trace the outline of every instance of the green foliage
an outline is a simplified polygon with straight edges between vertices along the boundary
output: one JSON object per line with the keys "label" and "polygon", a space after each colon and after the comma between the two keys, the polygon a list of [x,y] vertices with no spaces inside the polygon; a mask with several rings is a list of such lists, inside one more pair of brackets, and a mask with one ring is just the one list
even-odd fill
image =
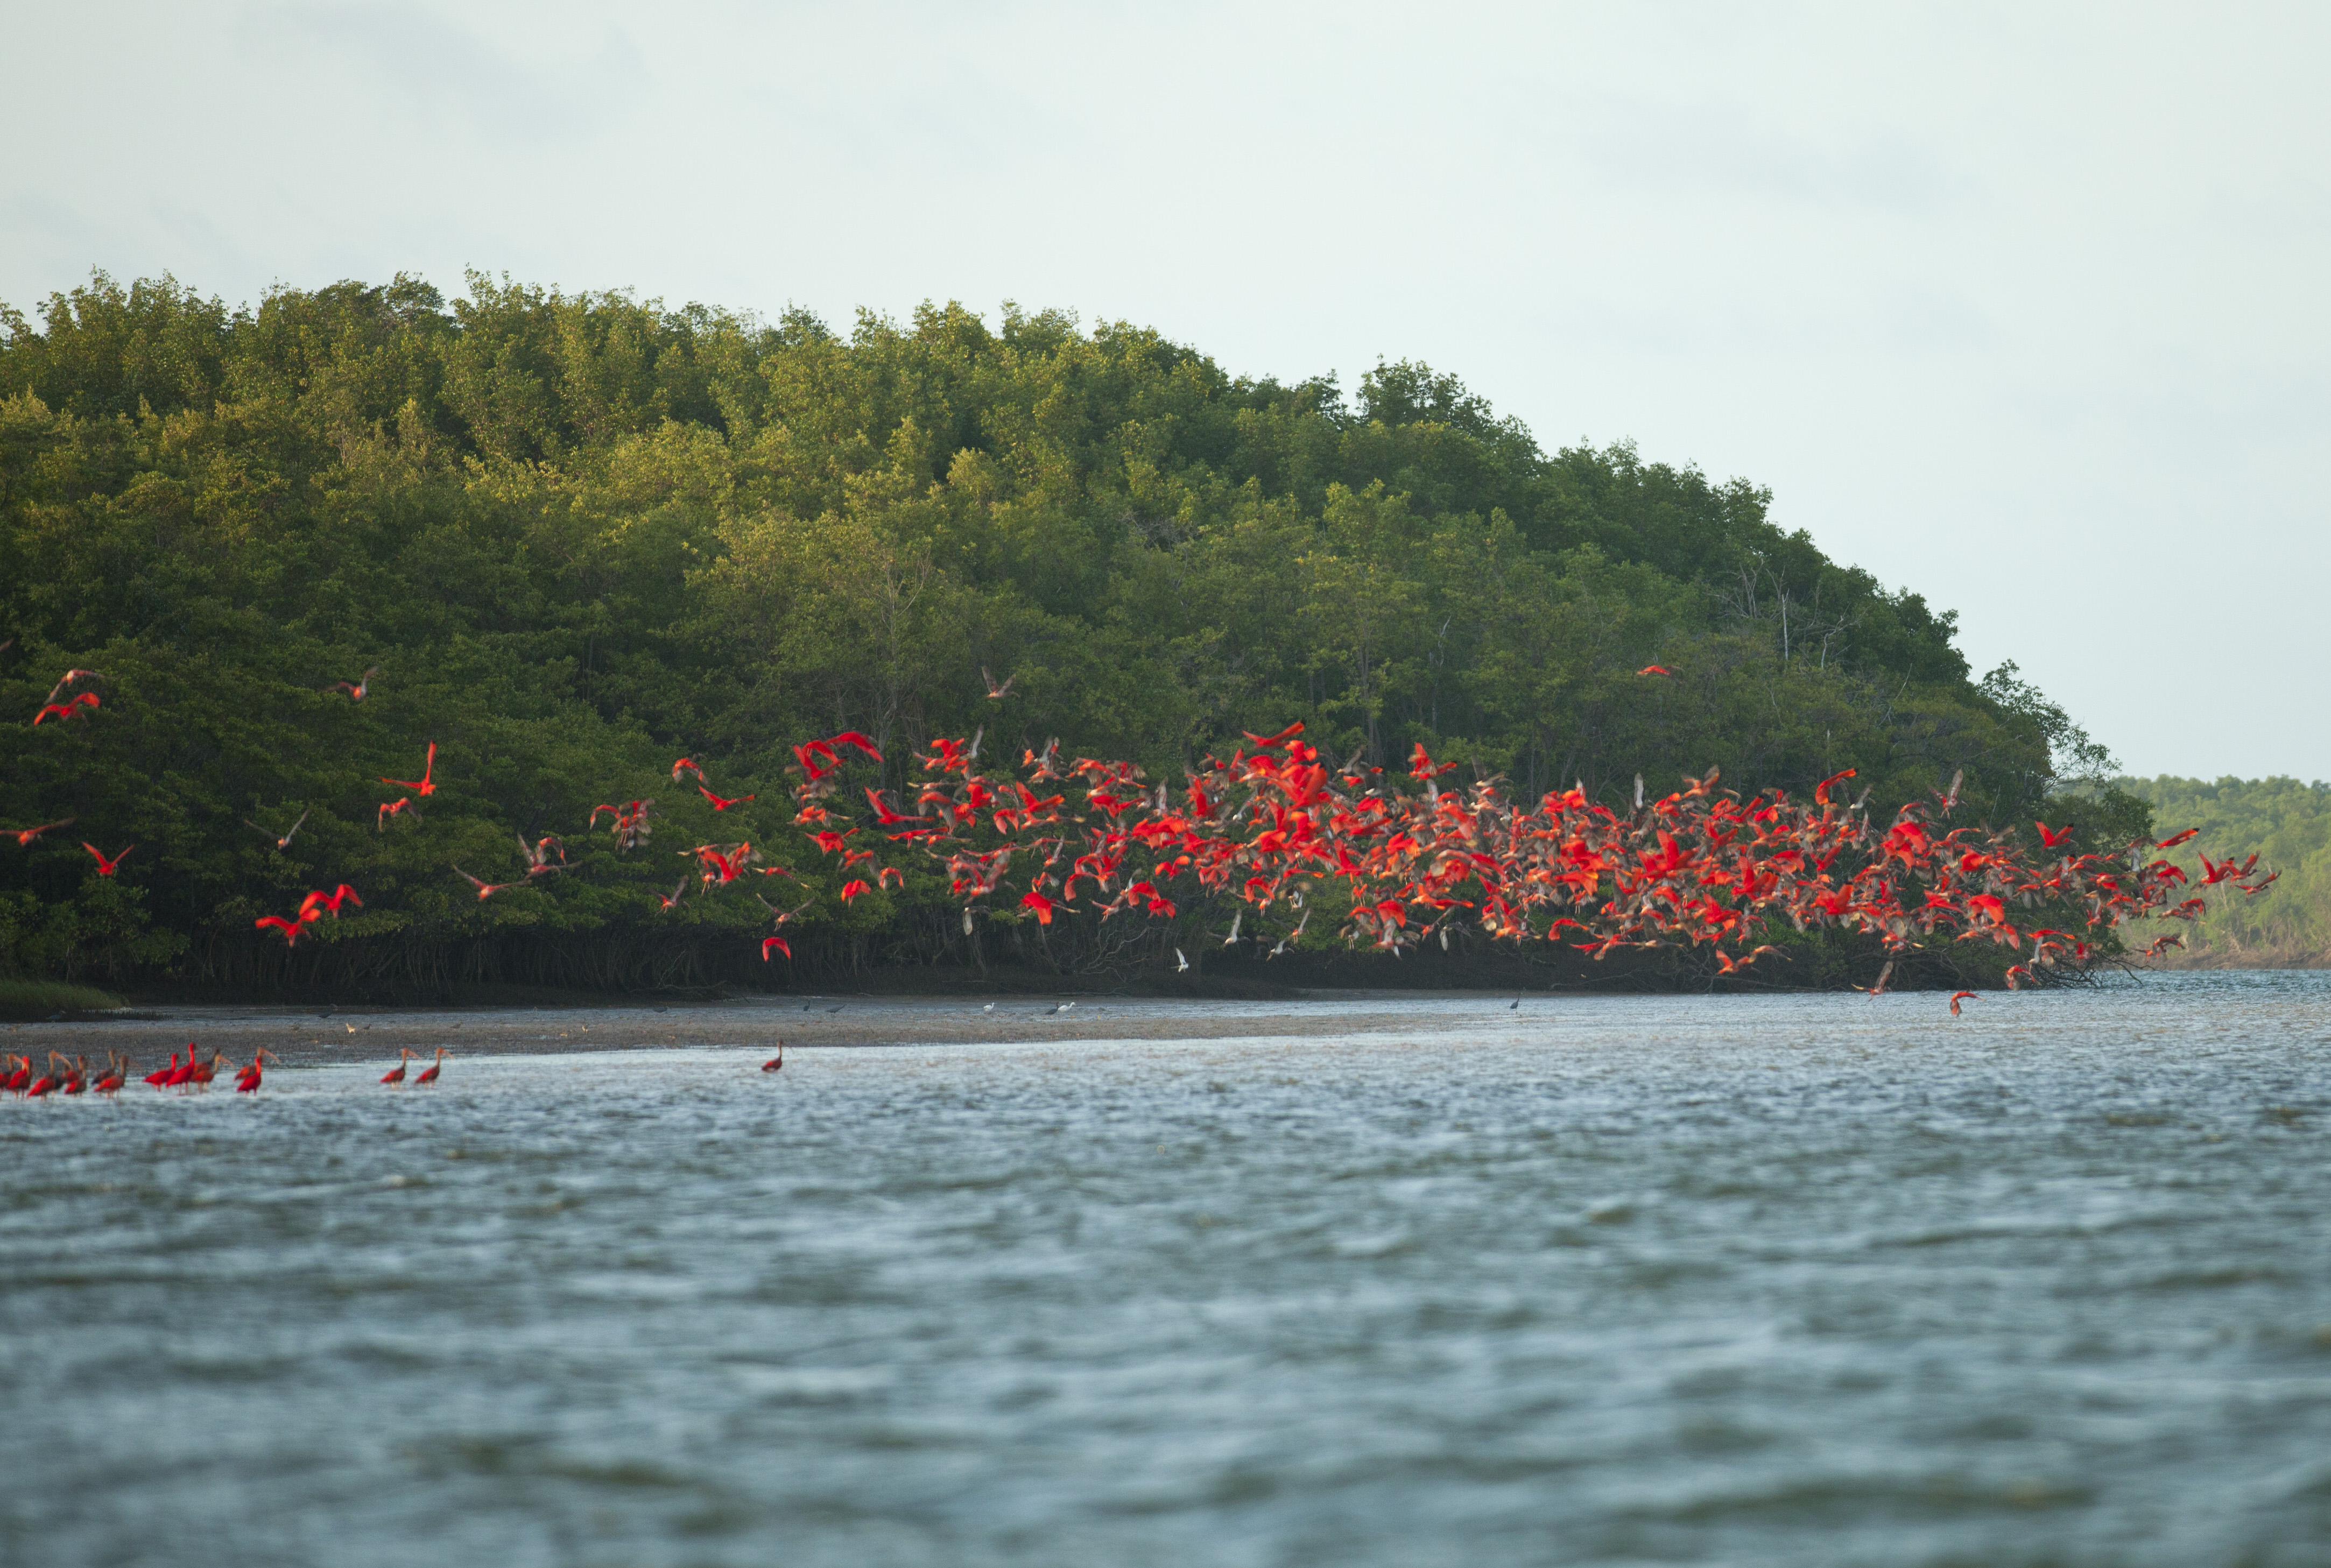
{"label": "green foliage", "polygon": [[[2215,860],[2259,854],[2260,868],[2271,866],[2283,874],[2263,897],[2225,897],[2186,932],[2187,948],[2172,962],[2198,966],[2317,966],[2331,963],[2331,784],[2276,777],[2250,781],[2229,777],[2212,782],[2163,775],[2150,779],[2119,778],[2117,787],[2150,803],[2157,822],[2202,830],[2197,838],[2166,853],[2198,880],[2203,852]],[[2141,929],[2132,935],[2142,940],[2151,933]]]}
{"label": "green foliage", "polygon": [[[858,782],[903,785],[909,747],[985,726],[992,746],[1129,756],[1162,777],[1204,751],[1299,717],[1324,746],[1386,761],[1417,743],[1504,774],[1527,796],[1577,780],[1606,801],[1717,765],[1733,785],[1796,790],[1851,765],[1887,801],[1924,794],[1963,768],[1974,815],[2034,817],[2058,778],[2098,771],[2085,736],[2007,668],[1978,685],[1952,643],[1953,621],[1774,526],[1763,489],[1641,461],[1630,446],[1546,451],[1452,377],[1411,363],[1378,366],[1348,404],[1331,381],[1248,380],[1145,328],[1007,308],[994,326],[953,304],[835,331],[800,313],[773,322],[608,294],[562,295],[473,275],[461,302],[413,280],[280,292],[237,310],[163,279],[124,288],[104,277],[0,322],[0,712],[29,714],[68,664],[104,671],[98,715],[11,733],[0,771],[14,819],[79,818],[0,870],[0,961],[25,973],[140,973],[258,985],[374,967],[444,975],[447,954],[634,952],[655,975],[766,923],[749,898],[659,908],[690,843],[749,838],[822,892],[841,881],[788,822],[788,743],[847,727],[873,734],[892,761]],[[809,948],[853,962],[946,952],[951,924],[935,878],[804,920]],[[252,936],[251,919],[344,879],[366,903],[290,954]],[[574,870],[480,905],[448,864],[498,881],[517,873],[516,835],[567,837]],[[623,856],[581,832],[592,804],[657,796],[654,851]],[[421,823],[376,818],[433,739],[442,786]],[[722,793],[763,798],[719,817],[668,779],[679,752],[703,760]],[[141,846],[102,886],[75,839]],[[610,956],[559,970],[622,983],[648,972]],[[364,704],[320,689],[380,666]],[[270,838],[306,810],[309,822],[284,852]],[[980,670],[1015,685],[990,701]]]}
{"label": "green foliage", "polygon": [[24,1022],[46,1020],[60,1012],[68,1014],[118,1010],[126,1005],[121,998],[92,987],[59,982],[0,979],[0,1021]]}

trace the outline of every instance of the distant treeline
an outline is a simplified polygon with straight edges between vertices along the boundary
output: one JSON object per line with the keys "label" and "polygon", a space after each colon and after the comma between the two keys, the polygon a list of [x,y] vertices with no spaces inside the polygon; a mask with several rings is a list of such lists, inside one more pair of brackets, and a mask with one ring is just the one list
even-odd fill
{"label": "distant treeline", "polygon": [[[2187,951],[2170,962],[2194,967],[2331,966],[2331,784],[2277,776],[2253,781],[2227,777],[2213,782],[2163,775],[2150,779],[2116,779],[2117,788],[2148,803],[2159,822],[2202,828],[2201,836],[2172,854],[2192,875],[2200,872],[2200,852],[2244,858],[2254,852],[2283,873],[2268,896],[2223,899],[2186,932]],[[2148,926],[2135,932],[2140,943],[2152,932]]]}
{"label": "distant treeline", "polygon": [[[746,937],[767,918],[749,898],[661,904],[698,841],[749,838],[825,893],[842,879],[790,824],[790,742],[848,727],[877,738],[896,789],[931,736],[985,733],[989,755],[1034,746],[1132,758],[1167,779],[1188,759],[1299,718],[1325,748],[1384,761],[1421,741],[1535,794],[1575,781],[1611,803],[1717,765],[1732,786],[1796,791],[1851,765],[1884,807],[1965,776],[1967,820],[2095,815],[2100,841],[2144,828],[2136,802],[2050,805],[2060,775],[2103,767],[2102,752],[2007,666],[1977,681],[1953,644],[1954,621],[1771,523],[1765,490],[1641,460],[1630,445],[1547,451],[1452,377],[1411,363],[1379,366],[1348,398],[1332,380],[1249,380],[1146,328],[1007,308],[994,326],[955,304],[834,329],[797,311],[773,321],[609,294],[564,295],[474,275],[455,302],[417,280],[279,291],[241,310],[163,279],[124,287],[102,277],[0,321],[0,807],[11,827],[71,815],[77,825],[0,859],[0,966],[24,974],[220,984],[433,984],[469,977],[636,986],[763,973]],[[804,968],[959,961],[956,917],[937,872],[815,916],[798,944]],[[340,880],[366,903],[290,955],[251,922]],[[576,868],[482,905],[451,866],[499,880],[519,870],[516,837],[565,836]],[[656,797],[653,842],[628,856],[584,829],[594,804]],[[25,727],[55,677],[76,664],[102,672],[95,715]],[[425,821],[376,819],[433,739],[441,746]],[[684,751],[724,795],[760,798],[720,815],[669,775]],[[114,879],[96,878],[81,838],[137,850]],[[378,667],[363,703],[326,688]]]}

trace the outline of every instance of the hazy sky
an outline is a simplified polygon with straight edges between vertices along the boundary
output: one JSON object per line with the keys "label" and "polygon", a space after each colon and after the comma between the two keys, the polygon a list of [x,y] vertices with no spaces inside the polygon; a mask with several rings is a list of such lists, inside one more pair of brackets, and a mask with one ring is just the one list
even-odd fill
{"label": "hazy sky", "polygon": [[0,138],[0,297],[23,308],[102,267],[122,279],[161,272],[239,302],[270,287],[415,271],[458,294],[463,269],[773,313],[797,302],[835,321],[952,297],[991,315],[1003,299],[1151,324],[1242,374],[1357,377],[1381,357],[1426,359],[1527,422],[1546,445],[1633,438],[1645,456],[1768,484],[1783,525],[1959,614],[1977,670],[2011,658],[2139,773],[2331,775],[2331,700],[2321,694],[2331,556],[2325,485],[2331,271],[2326,6],[1744,5],[922,6],[84,4],[16,11]]}

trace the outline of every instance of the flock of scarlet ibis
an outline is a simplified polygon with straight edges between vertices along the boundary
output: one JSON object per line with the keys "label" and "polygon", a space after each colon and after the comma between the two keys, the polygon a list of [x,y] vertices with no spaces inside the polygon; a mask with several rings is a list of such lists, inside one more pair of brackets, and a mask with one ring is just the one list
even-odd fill
{"label": "flock of scarlet ibis", "polygon": [[[12,1092],[22,1099],[74,1096],[90,1092],[108,1098],[121,1090],[134,1069],[128,1057],[109,1051],[107,1067],[92,1074],[86,1058],[52,1050],[47,1071],[36,1077],[30,1059],[22,1055],[0,1056],[0,1092]],[[236,1094],[256,1093],[262,1088],[265,1065],[276,1058],[265,1046],[256,1047],[250,1063],[239,1068],[214,1048],[205,1059],[197,1044],[190,1042],[183,1052],[172,1051],[167,1066],[145,1075],[142,1081],[163,1092],[194,1093],[206,1091],[222,1070],[233,1073]],[[449,1050],[439,1046],[431,1065],[410,1079],[417,1087],[438,1083]],[[379,1079],[384,1085],[401,1086],[407,1082],[407,1065],[416,1053],[403,1050],[397,1065]]]}
{"label": "flock of scarlet ibis", "polygon": [[[1744,798],[1710,774],[1648,801],[1641,776],[1626,810],[1590,798],[1583,784],[1529,803],[1510,798],[1497,777],[1443,786],[1456,766],[1415,746],[1403,772],[1322,756],[1298,722],[1187,769],[1178,791],[1132,764],[1025,750],[1016,770],[982,771],[983,735],[930,739],[911,798],[894,804],[885,788],[842,784],[851,767],[886,762],[875,739],[854,729],[795,745],[791,822],[832,862],[842,903],[908,881],[900,857],[917,854],[945,873],[969,936],[978,918],[1176,917],[1194,898],[1231,914],[1226,946],[1246,940],[1274,957],[1301,940],[1317,908],[1328,908],[1346,943],[1399,955],[1465,928],[1498,941],[1564,941],[1598,959],[1624,948],[1704,948],[1718,974],[1735,974],[1779,951],[1759,938],[1785,922],[1801,931],[1832,927],[1878,937],[1889,958],[1870,993],[1882,993],[1898,955],[1932,945],[1974,940],[2012,949],[2011,989],[2059,960],[2088,961],[2095,933],[2136,918],[2195,919],[2211,886],[2261,893],[2278,873],[2205,858],[2200,884],[2159,853],[2195,835],[2084,851],[2069,829],[2038,823],[2040,852],[2012,833],[1950,825],[1961,780],[1882,819],[1839,792],[1854,769],[1821,780],[1803,800],[1774,788]],[[681,851],[708,893],[767,876],[802,879],[745,841]],[[452,866],[482,900],[551,880],[569,869],[566,843],[554,834],[520,847],[523,874],[494,882]],[[293,946],[315,922],[363,900],[345,883],[253,924]],[[619,853],[648,845],[654,800],[595,806],[585,831],[606,816]],[[70,670],[34,718],[87,719],[101,706],[93,691],[58,700],[97,671]],[[410,793],[379,806],[379,828],[437,793],[432,740],[420,780],[381,779]],[[809,896],[788,908],[756,896],[777,928],[760,942],[763,960],[794,954],[785,928],[819,901]],[[723,797],[691,756],[671,765],[718,813],[743,813],[759,792]],[[377,670],[329,688],[364,701]],[[127,857],[84,845],[106,877]],[[982,670],[990,699],[1004,700],[1014,684]],[[21,846],[71,820],[14,831]],[[672,910],[690,890],[686,875],[659,904]],[[2038,924],[2051,908],[2079,929]],[[1651,664],[1640,677],[1670,679],[1675,671]],[[2164,935],[2146,953],[2181,945]]]}
{"label": "flock of scarlet ibis", "polygon": [[[110,1097],[123,1088],[134,1069],[127,1056],[108,1051],[108,1065],[93,1076],[85,1056],[68,1057],[52,1050],[47,1072],[35,1078],[30,1060],[23,1055],[0,1057],[0,1092],[13,1092],[22,1099],[90,1093]],[[173,1051],[168,1065],[144,1076],[143,1081],[161,1091],[197,1092],[206,1090],[222,1069],[234,1073],[236,1093],[254,1093],[261,1088],[264,1063],[275,1058],[264,1046],[255,1049],[252,1062],[239,1069],[214,1049],[205,1060],[195,1044],[190,1041],[183,1053]]]}

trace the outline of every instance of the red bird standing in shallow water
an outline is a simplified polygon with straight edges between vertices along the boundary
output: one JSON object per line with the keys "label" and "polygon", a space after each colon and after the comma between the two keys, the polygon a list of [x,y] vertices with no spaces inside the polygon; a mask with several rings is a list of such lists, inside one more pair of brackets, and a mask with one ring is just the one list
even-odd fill
{"label": "red bird standing in shallow water", "polygon": [[435,1058],[431,1066],[422,1071],[414,1080],[416,1085],[432,1085],[439,1081],[442,1062],[448,1054],[447,1049],[440,1045],[435,1051]]}
{"label": "red bird standing in shallow water", "polygon": [[379,1081],[384,1085],[401,1086],[406,1081],[406,1064],[414,1054],[409,1049],[403,1049],[398,1064],[388,1072],[383,1075]]}
{"label": "red bird standing in shallow water", "polygon": [[262,1045],[255,1050],[252,1061],[238,1073],[235,1093],[255,1093],[262,1087],[263,1061],[275,1060],[271,1051]]}
{"label": "red bird standing in shallow water", "polygon": [[765,1073],[772,1073],[782,1070],[784,1042],[780,1040],[776,1044],[776,1055],[763,1064],[760,1070]]}

